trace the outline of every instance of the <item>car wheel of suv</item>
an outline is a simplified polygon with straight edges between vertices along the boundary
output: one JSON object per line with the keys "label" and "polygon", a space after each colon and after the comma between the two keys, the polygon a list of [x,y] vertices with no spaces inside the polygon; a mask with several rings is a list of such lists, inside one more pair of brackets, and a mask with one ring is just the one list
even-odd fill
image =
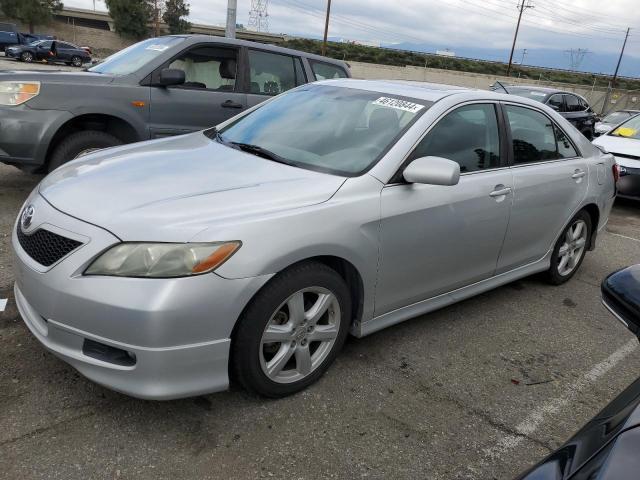
{"label": "car wheel of suv", "polygon": [[91,130],[86,130],[71,134],[59,143],[53,152],[49,162],[48,171],[50,172],[65,163],[78,157],[96,150],[116,146],[124,144],[120,139],[106,132]]}
{"label": "car wheel of suv", "polygon": [[583,260],[590,242],[592,225],[590,216],[587,212],[581,211],[573,218],[560,237],[555,245],[551,259],[551,264],[550,268],[547,272],[548,281],[552,284],[559,285],[568,281],[576,272],[579,268]]}
{"label": "car wheel of suv", "polygon": [[78,56],[73,56],[71,59],[71,64],[75,67],[82,67],[83,63],[82,59]]}
{"label": "car wheel of suv", "polygon": [[25,52],[24,52],[20,55],[20,59],[24,62],[28,63],[32,63],[34,59],[34,57],[32,53],[27,51]]}
{"label": "car wheel of suv", "polygon": [[298,392],[318,380],[334,360],[343,345],[348,333],[351,316],[351,304],[349,290],[345,282],[337,272],[325,265],[317,262],[309,262],[294,266],[277,275],[254,298],[242,314],[232,340],[231,359],[232,378],[242,385],[249,392],[272,398],[282,397]]}

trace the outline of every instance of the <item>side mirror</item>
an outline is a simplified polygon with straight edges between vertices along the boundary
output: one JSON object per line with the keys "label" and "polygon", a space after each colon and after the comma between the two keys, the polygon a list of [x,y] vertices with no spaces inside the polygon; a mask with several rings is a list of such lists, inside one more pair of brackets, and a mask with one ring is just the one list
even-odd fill
{"label": "side mirror", "polygon": [[458,163],[444,158],[432,156],[428,156],[415,159],[403,170],[403,178],[408,182],[413,183],[450,186],[458,184],[460,175],[460,167]]}
{"label": "side mirror", "polygon": [[179,85],[184,84],[186,79],[184,71],[179,69],[171,69],[167,68],[161,70],[159,78],[159,84],[162,86],[166,86]]}
{"label": "side mirror", "polygon": [[602,301],[605,307],[632,332],[640,338],[640,265],[635,265],[623,269],[609,275],[603,282],[601,287]]}

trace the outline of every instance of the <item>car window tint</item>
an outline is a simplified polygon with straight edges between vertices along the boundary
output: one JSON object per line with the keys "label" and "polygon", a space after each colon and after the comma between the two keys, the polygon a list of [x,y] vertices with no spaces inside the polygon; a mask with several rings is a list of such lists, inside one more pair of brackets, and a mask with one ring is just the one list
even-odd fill
{"label": "car window tint", "polygon": [[250,84],[250,93],[269,95],[276,95],[288,90],[296,86],[296,77],[294,61],[294,57],[266,52],[253,50],[249,50]]}
{"label": "car window tint", "polygon": [[584,109],[581,104],[579,98],[573,95],[566,95],[565,98],[566,102],[566,106],[567,112],[579,112],[584,110]]}
{"label": "car window tint", "polygon": [[349,77],[343,68],[336,65],[325,63],[324,62],[310,61],[313,72],[315,76],[317,81],[328,79],[345,78]]}
{"label": "car window tint", "polygon": [[294,57],[294,61],[296,81],[296,85],[301,85],[307,83],[307,79],[304,70],[301,59],[298,57]]}
{"label": "car window tint", "polygon": [[572,158],[578,156],[577,152],[566,134],[556,125],[554,126],[556,137],[557,144],[558,158]]}
{"label": "car window tint", "polygon": [[519,164],[558,159],[553,122],[543,114],[527,108],[509,105],[507,105],[506,109],[508,121],[511,130],[513,154],[514,154],[514,163]]}
{"label": "car window tint", "polygon": [[181,70],[185,72],[185,83],[179,88],[196,88],[221,91],[234,91],[237,73],[237,54],[236,50],[209,46],[205,46],[192,49],[180,55],[169,64],[168,68]]}
{"label": "car window tint", "polygon": [[411,159],[428,156],[434,156],[441,157],[455,161],[460,165],[460,172],[466,173],[485,169],[500,167],[500,148],[498,124],[494,104],[474,104],[461,107],[448,114],[438,122],[422,140],[411,154]]}
{"label": "car window tint", "polygon": [[548,105],[558,111],[564,111],[564,109],[563,96],[558,94],[554,95],[552,95],[547,102]]}
{"label": "car window tint", "polygon": [[72,49],[76,49],[75,48],[73,45],[66,43],[62,42],[58,42],[57,45],[58,48]]}

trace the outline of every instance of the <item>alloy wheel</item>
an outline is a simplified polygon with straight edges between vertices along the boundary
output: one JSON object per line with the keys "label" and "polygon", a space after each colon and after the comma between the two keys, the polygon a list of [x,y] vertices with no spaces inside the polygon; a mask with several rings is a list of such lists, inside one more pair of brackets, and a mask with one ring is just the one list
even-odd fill
{"label": "alloy wheel", "polygon": [[22,55],[22,60],[25,62],[29,63],[33,61],[33,55],[29,52],[24,52]]}
{"label": "alloy wheel", "polygon": [[564,242],[561,246],[558,252],[558,273],[562,276],[566,276],[572,273],[580,262],[581,259],[584,254],[586,245],[588,230],[586,222],[582,219],[578,219],[568,228],[565,234]]}
{"label": "alloy wheel", "polygon": [[340,331],[341,313],[337,297],[330,291],[321,287],[310,287],[295,292],[278,307],[271,317],[264,330],[260,343],[260,361],[263,372],[271,380],[278,383],[290,383],[298,381],[306,377],[324,362],[329,355]]}
{"label": "alloy wheel", "polygon": [[82,62],[81,58],[77,57],[73,57],[72,60],[72,65],[75,67],[80,67],[82,66]]}

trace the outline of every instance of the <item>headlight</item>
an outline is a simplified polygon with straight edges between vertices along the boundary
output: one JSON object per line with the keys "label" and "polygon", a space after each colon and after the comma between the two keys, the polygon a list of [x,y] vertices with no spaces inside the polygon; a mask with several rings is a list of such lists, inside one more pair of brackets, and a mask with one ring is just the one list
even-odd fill
{"label": "headlight", "polygon": [[24,103],[38,95],[40,91],[40,82],[26,82],[2,81],[0,84],[0,105],[11,106],[15,106]]}
{"label": "headlight", "polygon": [[231,242],[174,244],[170,243],[121,243],[107,250],[88,267],[84,275],[96,275],[130,277],[163,278],[191,276],[211,272],[220,266],[240,248],[242,242],[236,241]]}

